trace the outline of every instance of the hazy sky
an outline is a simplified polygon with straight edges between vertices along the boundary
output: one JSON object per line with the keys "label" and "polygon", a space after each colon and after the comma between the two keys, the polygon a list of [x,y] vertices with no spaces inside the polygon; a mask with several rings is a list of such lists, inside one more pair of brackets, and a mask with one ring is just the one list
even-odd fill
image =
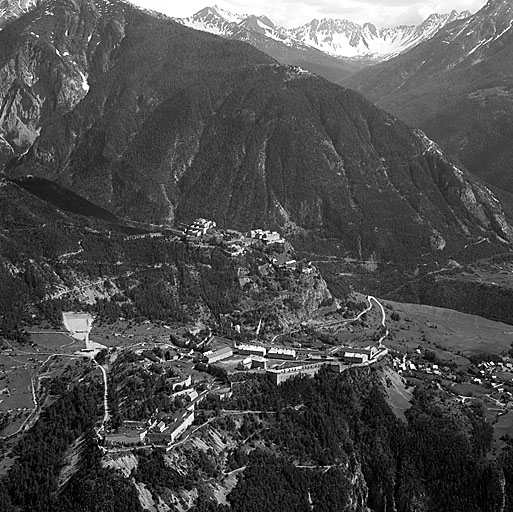
{"label": "hazy sky", "polygon": [[301,25],[310,21],[315,18],[345,18],[358,23],[370,21],[379,26],[394,26],[402,24],[417,24],[433,12],[445,13],[455,9],[459,11],[468,10],[475,12],[485,4],[487,0],[322,0],[165,0],[130,0],[135,4],[167,14],[174,17],[187,17],[205,7],[216,4],[230,12],[249,14],[265,14],[276,24],[289,28]]}

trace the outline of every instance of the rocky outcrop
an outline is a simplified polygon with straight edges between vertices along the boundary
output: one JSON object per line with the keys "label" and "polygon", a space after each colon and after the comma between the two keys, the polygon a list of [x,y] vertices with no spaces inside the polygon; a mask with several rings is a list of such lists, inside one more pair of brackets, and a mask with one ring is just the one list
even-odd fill
{"label": "rocky outcrop", "polygon": [[[44,125],[49,125],[49,130],[55,129],[53,120],[58,116],[61,124],[66,122],[62,119],[84,99],[96,74],[104,72],[109,68],[111,55],[123,38],[126,12],[130,10],[127,4],[112,4],[112,9],[108,9],[109,2],[82,1],[82,2],[65,1],[42,2],[24,16],[22,22],[9,24],[0,34],[0,45],[3,51],[0,61],[0,96],[2,100],[0,114],[0,132],[17,156],[26,153],[38,137]],[[56,141],[54,145],[37,154],[44,164],[55,165],[60,142]],[[110,10],[108,20],[102,17]],[[71,140],[77,136],[75,132],[70,135]]]}
{"label": "rocky outcrop", "polygon": [[0,30],[10,22],[25,13],[36,4],[36,0],[0,0]]}

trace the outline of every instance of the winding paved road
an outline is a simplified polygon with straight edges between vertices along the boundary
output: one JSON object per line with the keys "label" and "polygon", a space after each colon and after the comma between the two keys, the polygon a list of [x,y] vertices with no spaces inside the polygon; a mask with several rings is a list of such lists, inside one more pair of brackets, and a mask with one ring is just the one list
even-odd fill
{"label": "winding paved road", "polygon": [[108,400],[108,386],[107,373],[104,367],[97,362],[93,357],[92,360],[101,371],[103,375],[104,387],[104,414],[102,422],[100,427],[96,431],[97,435],[105,429],[105,424],[109,421]]}
{"label": "winding paved road", "polygon": [[386,314],[383,305],[373,296],[368,295],[367,298],[369,302],[369,308],[373,307],[372,306],[372,301],[373,301],[379,306],[381,310],[382,316],[381,324],[384,329],[385,327],[385,334],[378,340],[378,344],[381,345],[384,339],[389,335],[389,331],[386,327]]}

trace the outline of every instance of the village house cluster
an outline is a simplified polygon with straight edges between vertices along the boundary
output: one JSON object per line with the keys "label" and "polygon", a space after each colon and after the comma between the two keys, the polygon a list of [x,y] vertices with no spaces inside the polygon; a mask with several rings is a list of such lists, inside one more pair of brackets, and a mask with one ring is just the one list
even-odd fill
{"label": "village house cluster", "polygon": [[182,235],[194,242],[198,243],[211,242],[214,240],[223,247],[223,248],[230,256],[235,257],[241,256],[250,247],[256,242],[260,242],[267,246],[275,244],[283,245],[287,242],[278,232],[259,229],[252,230],[245,234],[233,230],[225,229],[218,229],[215,221],[202,218],[198,218],[189,225],[185,225],[182,229]]}
{"label": "village house cluster", "polygon": [[[412,377],[433,380],[445,386],[449,390],[461,389],[455,385],[463,386],[469,396],[473,395],[473,388],[482,396],[487,395],[501,403],[508,408],[513,408],[513,386],[512,381],[513,363],[508,361],[483,361],[476,364],[471,364],[464,370],[457,370],[453,365],[443,364],[443,362],[426,360],[426,355],[421,349],[417,349],[414,353],[394,356],[392,360],[392,366],[399,374],[406,378]],[[460,399],[465,400],[464,395]],[[479,386],[474,388],[471,386]]]}
{"label": "village house cluster", "polygon": [[[297,261],[292,255],[291,247],[287,246],[286,239],[276,231],[260,229],[254,229],[244,234],[237,231],[217,228],[216,222],[201,218],[196,220],[191,224],[183,227],[182,233],[192,244],[213,244],[221,247],[226,254],[231,257],[240,257],[256,244],[264,244],[267,262],[259,266],[258,272],[261,276],[265,276],[276,270],[285,271],[295,271],[305,274],[313,274],[315,270],[311,263]],[[241,284],[244,285],[245,276],[240,276]]]}

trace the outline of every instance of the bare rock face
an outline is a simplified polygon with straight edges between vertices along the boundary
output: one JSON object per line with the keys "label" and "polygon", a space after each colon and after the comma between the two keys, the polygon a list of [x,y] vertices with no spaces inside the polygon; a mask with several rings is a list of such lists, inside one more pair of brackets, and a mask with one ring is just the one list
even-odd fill
{"label": "bare rock face", "polygon": [[[89,92],[91,75],[97,69],[103,71],[110,66],[109,55],[124,37],[123,4],[111,17],[108,24],[103,22],[102,15],[108,5],[103,3],[63,1],[41,3],[28,12],[18,23],[9,23],[0,34],[0,46],[3,51],[0,61],[0,95],[2,102],[0,113],[0,134],[10,145],[16,155],[25,154],[40,134],[42,125],[52,117],[65,115],[74,109]],[[49,161],[53,161],[52,157],[48,154]]]}
{"label": "bare rock face", "polygon": [[14,151],[10,144],[2,137],[0,135],[0,168],[2,168],[5,163],[11,159],[14,155]]}
{"label": "bare rock face", "polygon": [[0,30],[11,21],[17,18],[26,12],[36,4],[36,0],[0,0]]}

